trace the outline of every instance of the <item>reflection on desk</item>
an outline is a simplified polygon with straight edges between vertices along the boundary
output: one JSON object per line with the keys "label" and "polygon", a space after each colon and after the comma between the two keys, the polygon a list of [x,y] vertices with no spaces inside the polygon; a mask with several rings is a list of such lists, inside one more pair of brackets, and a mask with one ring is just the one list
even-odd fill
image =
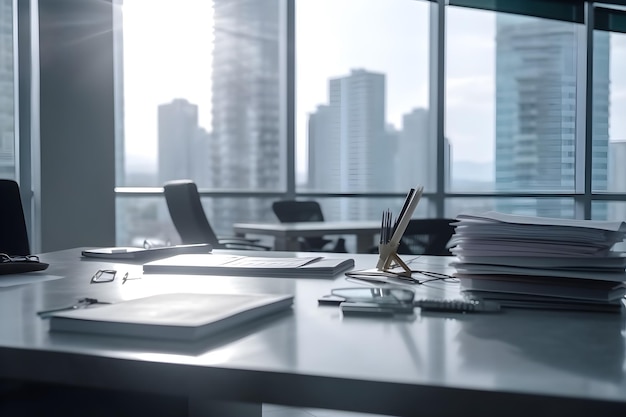
{"label": "reflection on desk", "polygon": [[[479,317],[467,315],[459,318],[460,330],[458,337],[460,345],[460,353],[466,365],[480,372],[487,364],[514,371],[516,366],[515,358],[521,356],[528,360],[526,365],[530,368],[548,366],[566,374],[576,375],[582,380],[590,378],[610,382],[621,383],[624,377],[623,365],[625,356],[625,344],[622,332],[625,327],[624,317],[610,313],[588,314],[577,312],[539,311],[521,311],[509,310],[506,318],[507,326],[502,326],[492,317]],[[491,349],[494,343],[503,344],[507,349]],[[534,384],[541,385],[542,381],[532,379]]]}

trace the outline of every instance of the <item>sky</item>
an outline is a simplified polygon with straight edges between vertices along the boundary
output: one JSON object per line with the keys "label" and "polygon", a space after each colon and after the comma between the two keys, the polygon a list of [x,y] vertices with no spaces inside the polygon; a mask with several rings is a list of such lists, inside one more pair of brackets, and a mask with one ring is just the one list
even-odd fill
{"label": "sky", "polygon": [[[306,118],[318,105],[328,103],[328,78],[345,76],[357,68],[386,74],[387,102],[387,121],[400,129],[402,116],[416,107],[427,107],[429,91],[428,68],[429,53],[427,44],[429,3],[424,1],[386,0],[297,0],[296,5],[296,102],[297,166],[300,175],[306,166]],[[178,98],[185,98],[199,106],[200,125],[210,132],[212,27],[212,0],[125,0],[123,7],[124,31],[125,131],[127,159],[128,163],[154,167],[156,159],[157,119],[157,106]],[[464,8],[448,7],[447,23],[446,92],[446,135],[452,144],[454,161],[493,162],[494,150],[495,110],[495,13]],[[626,34],[612,37],[612,58],[611,113],[626,114]],[[611,117],[611,136],[626,139],[626,117]],[[145,13],[145,7],[150,7],[150,14]]]}

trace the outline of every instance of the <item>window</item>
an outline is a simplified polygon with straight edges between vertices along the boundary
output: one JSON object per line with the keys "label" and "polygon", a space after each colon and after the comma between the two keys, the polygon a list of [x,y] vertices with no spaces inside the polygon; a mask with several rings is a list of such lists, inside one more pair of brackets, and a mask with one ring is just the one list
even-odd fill
{"label": "window", "polygon": [[[304,0],[296,2],[296,152],[297,190],[304,192],[344,193],[405,192],[421,183],[426,185],[434,175],[434,141],[428,135],[428,37],[430,4],[425,1],[387,0]],[[356,219],[379,219],[381,206],[391,207],[402,202],[398,198],[379,202],[373,199],[339,199],[328,201],[323,210],[337,220]]]}
{"label": "window", "polygon": [[[124,170],[118,171],[118,244],[141,243],[144,239],[177,243],[164,200],[157,189],[134,189],[129,187],[158,187],[170,179],[194,178],[203,194],[204,208],[219,234],[230,234],[235,221],[277,221],[271,210],[271,201],[281,198],[319,199],[327,219],[378,219],[382,209],[399,206],[407,190],[418,183],[427,187],[416,216],[453,217],[462,212],[492,210],[530,215],[603,219],[616,217],[616,207],[626,200],[625,172],[620,171],[626,157],[626,126],[619,116],[626,111],[626,28],[624,11],[577,1],[549,0],[514,0],[503,2],[480,0],[449,0],[444,7],[426,0],[266,0],[251,1],[203,0],[125,0],[122,6],[123,32],[119,73],[122,87]],[[593,80],[586,86],[587,56],[593,57]],[[594,11],[594,29],[585,23],[585,6]],[[593,30],[593,48],[586,49],[586,34]],[[585,173],[585,158],[592,164]]]}
{"label": "window", "polygon": [[[186,178],[193,179],[200,189],[255,191],[284,191],[286,182],[285,139],[280,123],[279,47],[280,41],[279,0],[238,1],[181,0],[174,3],[168,0],[127,0],[121,6],[123,27],[122,60],[124,123],[123,138],[125,169],[116,179],[119,186],[161,187],[166,181]],[[155,225],[169,225],[168,213],[157,199],[129,199],[117,204],[124,214],[120,216],[122,222],[132,218],[135,223],[118,225],[118,231],[134,231],[134,237],[124,232],[117,242],[130,242],[134,239],[158,239],[171,235]],[[207,213],[219,232],[227,232],[231,223],[240,220],[267,220],[268,205],[255,199],[244,203],[235,198],[221,198],[206,207]],[[144,212],[156,213],[154,218],[132,215]]]}
{"label": "window", "polygon": [[[626,120],[621,115],[626,114],[626,36],[625,11],[599,8],[596,13],[596,29],[594,33],[594,61],[593,74],[594,80],[593,109],[594,113],[593,138],[594,144],[601,141],[605,146],[603,154],[593,156],[594,173],[603,172],[605,174],[593,182],[593,188],[597,191],[607,191],[615,193],[626,193],[626,172],[624,168],[626,164]],[[611,204],[608,208],[608,217],[613,218],[618,218],[617,213],[623,204]],[[608,96],[609,100],[598,102],[598,96]],[[595,215],[601,211],[599,202],[594,208]],[[597,117],[600,113],[604,117]]]}
{"label": "window", "polygon": [[[575,172],[570,150],[564,147],[565,142],[573,138],[574,132],[572,120],[576,112],[576,55],[579,33],[583,29],[580,24],[536,17],[451,6],[447,8],[447,92],[446,133],[453,157],[451,189],[460,191],[533,192],[573,192],[575,183],[563,180]],[[529,200],[502,199],[495,203],[494,209],[505,212],[555,217],[570,217],[573,213],[571,203],[560,200]],[[464,208],[462,201],[457,212]],[[602,101],[608,103],[608,95]]]}
{"label": "window", "polygon": [[[449,188],[455,191],[494,191],[495,132],[496,128],[494,111],[496,100],[501,101],[501,116],[507,125],[513,124],[513,119],[516,115],[513,106],[513,92],[504,90],[496,97],[495,73],[496,39],[496,17],[494,12],[456,7],[447,7],[446,58],[446,138],[449,143],[451,158],[450,164],[451,172]],[[520,112],[527,114],[532,113],[532,103],[520,102]]]}
{"label": "window", "polygon": [[[428,137],[428,44],[430,3],[423,1],[388,0],[304,0],[296,2],[296,126],[298,190],[330,192],[404,192],[419,183],[425,184],[434,174],[434,141]],[[369,217],[362,205],[362,216]]]}

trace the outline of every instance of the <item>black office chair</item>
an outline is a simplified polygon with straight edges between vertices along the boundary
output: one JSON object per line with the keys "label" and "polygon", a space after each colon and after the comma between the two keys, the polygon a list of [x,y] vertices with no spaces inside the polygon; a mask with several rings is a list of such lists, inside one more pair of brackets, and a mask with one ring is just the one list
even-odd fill
{"label": "black office chair", "polygon": [[[280,200],[273,202],[272,207],[275,214],[281,223],[325,221],[319,202],[313,201]],[[335,241],[322,237],[305,237],[300,239],[300,246],[302,251],[326,251],[343,253],[347,253],[344,238],[339,238]]]}
{"label": "black office chair", "polygon": [[167,205],[170,215],[175,227],[181,238],[183,244],[209,243],[215,248],[260,250],[268,250],[272,248],[256,243],[258,240],[235,237],[218,237],[213,230],[203,209],[196,184],[190,180],[176,180],[165,183],[164,192]]}
{"label": "black office chair", "polygon": [[398,254],[419,254],[428,255],[447,256],[451,255],[448,245],[453,234],[455,227],[451,224],[456,220],[445,218],[429,218],[427,219],[411,219],[408,224],[399,245]]}
{"label": "black office chair", "polygon": [[0,179],[0,253],[4,253],[11,256],[22,255],[30,255],[30,250],[29,241],[19,186],[16,181],[5,179]]}

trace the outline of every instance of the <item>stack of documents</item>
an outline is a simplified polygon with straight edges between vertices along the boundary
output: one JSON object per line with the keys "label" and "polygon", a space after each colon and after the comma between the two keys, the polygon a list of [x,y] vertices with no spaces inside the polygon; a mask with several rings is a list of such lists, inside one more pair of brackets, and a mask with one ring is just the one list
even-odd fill
{"label": "stack of documents", "polygon": [[504,306],[620,311],[626,290],[626,258],[624,254],[611,250],[615,244],[623,241],[626,234],[626,223],[529,217],[491,212],[482,215],[458,215],[452,251],[459,259],[454,264],[463,290],[475,297],[499,300]]}

